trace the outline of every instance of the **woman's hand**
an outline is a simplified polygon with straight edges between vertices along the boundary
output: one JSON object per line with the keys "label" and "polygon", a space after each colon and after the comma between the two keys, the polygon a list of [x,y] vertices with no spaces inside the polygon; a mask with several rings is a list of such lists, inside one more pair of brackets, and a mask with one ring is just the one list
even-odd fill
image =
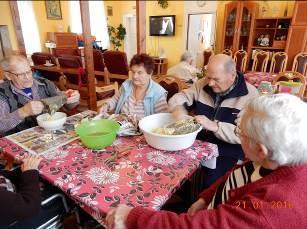
{"label": "woman's hand", "polygon": [[107,114],[109,110],[109,105],[106,103],[105,103],[100,107],[99,112],[99,114]]}
{"label": "woman's hand", "polygon": [[21,171],[24,172],[28,170],[38,170],[38,168],[39,164],[42,159],[42,158],[36,155],[31,155],[29,156],[23,160],[23,162],[21,166]]}
{"label": "woman's hand", "polygon": [[206,209],[207,207],[207,205],[204,199],[201,198],[199,199],[191,205],[192,206],[188,209],[187,213],[189,216],[193,216],[194,215],[199,211],[203,209]]}
{"label": "woman's hand", "polygon": [[172,113],[172,116],[175,121],[175,122],[183,120],[188,118],[188,115],[186,109],[182,106],[176,106]]}
{"label": "woman's hand", "polygon": [[18,114],[23,118],[25,118],[31,116],[37,115],[41,113],[43,111],[44,107],[43,103],[40,101],[31,101],[27,103],[22,107],[18,109]]}

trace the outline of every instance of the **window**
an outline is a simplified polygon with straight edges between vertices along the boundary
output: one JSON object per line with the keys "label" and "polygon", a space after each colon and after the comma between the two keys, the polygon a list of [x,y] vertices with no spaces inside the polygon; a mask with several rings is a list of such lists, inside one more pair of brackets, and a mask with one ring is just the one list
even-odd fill
{"label": "window", "polygon": [[[109,48],[109,37],[107,31],[107,25],[104,7],[104,2],[102,1],[89,1],[90,20],[91,28],[91,33],[96,37],[96,41],[101,41],[101,46],[104,48]],[[71,31],[77,33],[82,33],[81,15],[79,1],[70,1],[70,23]]]}
{"label": "window", "polygon": [[20,19],[22,29],[22,33],[25,45],[26,51],[27,54],[31,54],[34,52],[40,52],[41,50],[40,36],[39,35],[38,28],[33,8],[32,1],[17,1],[17,3]]}

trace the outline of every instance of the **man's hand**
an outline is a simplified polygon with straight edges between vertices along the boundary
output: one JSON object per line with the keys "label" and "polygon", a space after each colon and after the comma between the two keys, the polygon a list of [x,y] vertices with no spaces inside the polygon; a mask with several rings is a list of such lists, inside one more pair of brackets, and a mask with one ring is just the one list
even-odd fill
{"label": "man's hand", "polygon": [[42,159],[42,158],[36,155],[31,155],[23,160],[23,165],[22,163],[21,168],[22,172],[24,172],[28,170],[38,170],[38,168],[39,164]]}
{"label": "man's hand", "polygon": [[199,116],[195,116],[195,118],[196,122],[203,126],[204,129],[214,132],[217,132],[219,127],[218,126],[217,122],[213,121],[212,121],[205,116],[203,115],[197,115]]}
{"label": "man's hand", "polygon": [[[129,214],[132,209],[131,207],[128,207],[124,205],[120,205],[119,207],[111,209],[107,214],[105,221],[107,229],[122,228],[125,224],[125,222]],[[115,216],[117,213],[118,215],[116,218],[117,221],[115,223]]]}
{"label": "man's hand", "polygon": [[176,106],[172,113],[172,116],[173,118],[176,122],[179,121],[183,120],[188,118],[188,115],[186,109],[182,106]]}
{"label": "man's hand", "polygon": [[193,216],[194,215],[199,211],[203,209],[206,209],[207,207],[207,205],[204,199],[201,198],[199,199],[191,205],[192,206],[188,209],[187,213],[189,216]]}
{"label": "man's hand", "polygon": [[21,117],[24,118],[31,116],[40,114],[43,110],[44,106],[42,102],[38,101],[30,101],[22,107],[18,109],[18,112]]}
{"label": "man's hand", "polygon": [[67,100],[66,104],[70,104],[79,102],[80,98],[80,96],[79,91],[70,89],[69,88],[66,92],[65,90],[65,94],[67,98]]}

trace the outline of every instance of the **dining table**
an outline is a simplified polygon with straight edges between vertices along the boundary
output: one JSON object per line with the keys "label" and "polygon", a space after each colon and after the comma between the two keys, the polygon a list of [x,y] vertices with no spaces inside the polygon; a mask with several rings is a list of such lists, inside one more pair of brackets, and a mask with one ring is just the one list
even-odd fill
{"label": "dining table", "polygon": [[251,84],[257,88],[260,84],[262,81],[266,81],[272,83],[273,83],[274,77],[278,76],[277,75],[276,73],[264,72],[256,72],[250,71],[252,72],[248,72],[244,73],[244,77],[247,82]]}
{"label": "dining table", "polygon": [[[177,151],[167,151],[155,149],[148,145],[143,135],[117,137],[111,146],[98,150],[89,149],[84,146],[75,132],[73,127],[83,120],[95,116],[95,111],[85,111],[78,114],[68,117],[63,129],[56,131],[48,131],[38,126],[4,137],[0,139],[0,148],[3,153],[16,160],[21,160],[31,154],[39,154],[43,159],[39,166],[39,172],[42,178],[61,189],[64,193],[100,223],[102,224],[106,214],[110,208],[123,204],[133,207],[138,206],[159,210],[172,195],[200,166],[202,162],[216,158],[218,154],[218,147],[214,144],[198,140],[188,149]],[[121,158],[112,157],[117,152],[125,152]]]}

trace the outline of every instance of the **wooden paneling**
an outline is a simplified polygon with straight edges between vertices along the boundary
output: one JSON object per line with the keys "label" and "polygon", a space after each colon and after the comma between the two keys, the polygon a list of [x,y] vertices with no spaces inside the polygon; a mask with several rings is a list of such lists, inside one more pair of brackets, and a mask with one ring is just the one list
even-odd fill
{"label": "wooden paneling", "polygon": [[137,0],[136,3],[136,11],[137,29],[137,53],[145,53],[146,51],[146,2]]}
{"label": "wooden paneling", "polygon": [[293,25],[307,25],[307,1],[296,1],[293,15],[292,24]]}
{"label": "wooden paneling", "polygon": [[78,48],[77,35],[76,33],[62,32],[48,32],[47,34],[48,40],[52,41],[56,43],[56,48]]}
{"label": "wooden paneling", "polygon": [[88,101],[89,109],[97,111],[97,108],[96,92],[95,81],[94,67],[93,56],[93,51],[91,35],[90,19],[89,10],[89,2],[87,1],[80,1],[81,17],[84,42],[85,65],[87,71],[88,81],[88,93],[89,99]]}
{"label": "wooden paneling", "polygon": [[16,1],[9,1],[12,17],[14,25],[14,27],[16,35],[18,47],[19,50],[18,51],[19,54],[26,55],[26,51],[23,37],[22,32],[21,24],[19,14],[17,3]]}
{"label": "wooden paneling", "polygon": [[287,43],[286,52],[288,55],[288,60],[287,69],[291,69],[295,55],[299,53],[300,52],[304,52],[302,51],[306,50],[307,44],[307,27],[305,26],[291,26],[289,31]]}

